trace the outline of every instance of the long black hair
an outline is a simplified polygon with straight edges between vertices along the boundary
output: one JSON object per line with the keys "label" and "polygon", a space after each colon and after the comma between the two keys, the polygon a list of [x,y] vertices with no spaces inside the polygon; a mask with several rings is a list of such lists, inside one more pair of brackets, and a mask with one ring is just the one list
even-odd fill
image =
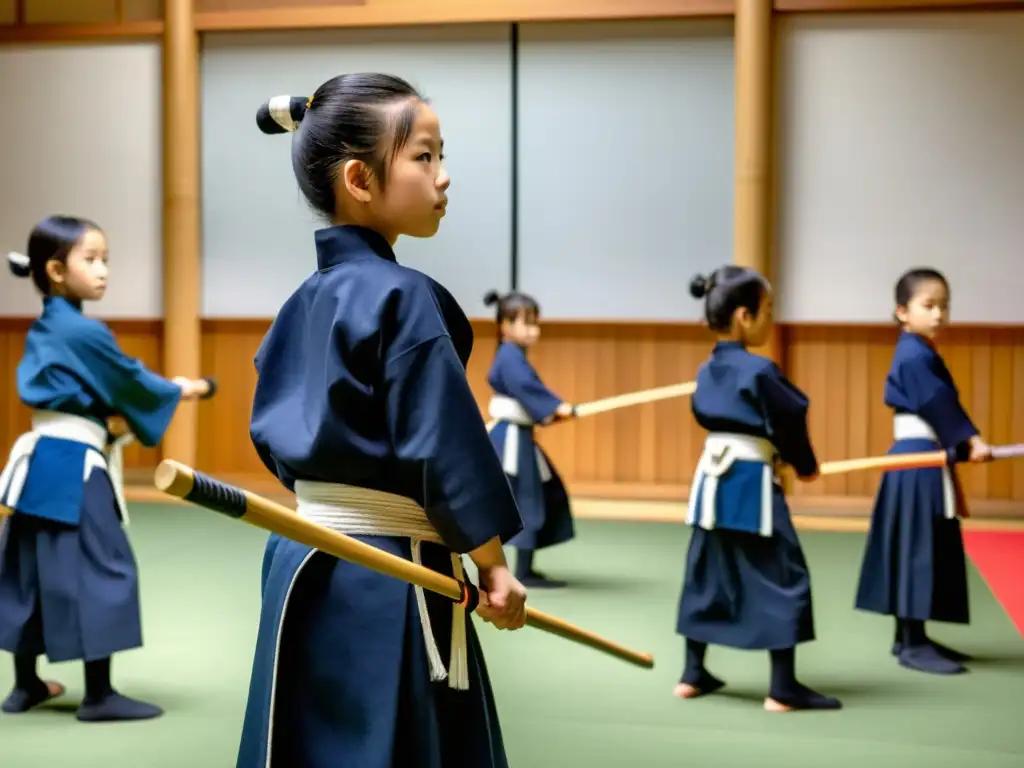
{"label": "long black hair", "polygon": [[728,265],[718,268],[707,276],[697,275],[691,280],[690,293],[696,299],[705,299],[705,318],[710,329],[719,333],[727,333],[731,329],[733,316],[738,308],[745,308],[753,316],[757,315],[768,286],[767,280],[757,271],[750,268]]}
{"label": "long black hair", "polygon": [[495,306],[495,316],[498,329],[498,345],[502,344],[501,325],[503,321],[513,322],[525,313],[527,320],[537,321],[540,316],[540,307],[536,299],[528,294],[517,291],[511,291],[503,295],[492,289],[484,297],[485,306]]}
{"label": "long black hair", "polygon": [[311,97],[278,96],[261,105],[257,112],[257,126],[266,134],[296,133],[292,151],[292,165],[298,185],[312,208],[329,219],[336,214],[335,183],[340,167],[351,158],[364,162],[383,190],[386,184],[390,162],[408,140],[414,124],[417,106],[425,100],[414,87],[400,77],[376,73],[358,73],[337,76],[323,83]]}
{"label": "long black hair", "polygon": [[26,278],[31,277],[37,289],[45,296],[49,296],[51,292],[51,284],[46,269],[48,263],[53,260],[65,265],[69,253],[89,230],[102,231],[100,227],[90,220],[79,217],[60,215],[53,215],[44,219],[34,227],[29,237],[27,255],[14,252],[8,253],[8,261],[11,272],[17,277]]}

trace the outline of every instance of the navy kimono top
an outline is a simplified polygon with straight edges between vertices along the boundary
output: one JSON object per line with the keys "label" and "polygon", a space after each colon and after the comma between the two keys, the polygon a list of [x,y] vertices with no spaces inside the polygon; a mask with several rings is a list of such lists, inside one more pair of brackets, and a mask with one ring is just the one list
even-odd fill
{"label": "navy kimono top", "polygon": [[514,497],[467,381],[465,367],[472,350],[473,336],[469,321],[453,297],[442,286],[418,271],[399,265],[388,242],[374,231],[354,226],[334,226],[315,232],[318,268],[285,303],[256,354],[257,379],[249,435],[263,463],[291,491],[298,479],[345,484],[402,495],[419,503],[449,548],[463,554],[498,536],[505,543],[523,528]]}
{"label": "navy kimono top", "polygon": [[63,297],[45,297],[43,313],[32,325],[27,334],[24,354],[17,367],[17,388],[20,400],[31,408],[65,413],[86,418],[106,427],[107,418],[113,415],[122,416],[140,443],[148,447],[155,446],[162,438],[180,401],[182,392],[178,385],[148,370],[139,360],[127,356],[122,352],[109,328],[102,321],[82,315],[81,308]]}
{"label": "navy kimono top", "polygon": [[817,470],[818,462],[809,437],[806,417],[809,405],[807,396],[790,382],[772,360],[750,353],[740,342],[719,342],[714,347],[710,359],[703,364],[697,373],[697,388],[691,400],[691,410],[699,425],[709,431],[741,434],[767,439],[774,445],[782,461],[792,466],[800,477],[812,476]]}
{"label": "navy kimono top", "polygon": [[517,400],[536,423],[542,423],[552,416],[563,401],[543,384],[534,368],[527,359],[525,350],[518,345],[506,342],[499,345],[488,376],[488,383],[496,393]]}
{"label": "navy kimono top", "polygon": [[917,334],[902,331],[897,342],[884,390],[884,403],[896,413],[915,414],[929,424],[938,437],[941,447],[946,449],[960,446],[979,432],[960,403],[959,394],[952,377],[942,358],[928,340]]}

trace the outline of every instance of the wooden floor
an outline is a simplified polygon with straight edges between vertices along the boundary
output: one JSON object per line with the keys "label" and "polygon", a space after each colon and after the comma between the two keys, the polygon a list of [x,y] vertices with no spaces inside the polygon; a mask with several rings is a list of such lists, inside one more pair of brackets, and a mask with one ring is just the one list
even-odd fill
{"label": "wooden floor", "polygon": [[[789,499],[794,521],[798,529],[830,531],[867,531],[871,505],[871,498],[843,497],[816,497],[800,496]],[[645,522],[683,522],[686,510],[686,499],[667,501],[609,499],[574,496],[571,504],[576,518]],[[972,517],[963,521],[964,530],[1024,530],[1024,504],[974,502],[971,506]],[[270,478],[253,476],[223,476],[218,479],[289,507],[294,506],[294,497]],[[129,477],[125,495],[129,501],[166,503],[178,501],[162,493],[141,477]]]}

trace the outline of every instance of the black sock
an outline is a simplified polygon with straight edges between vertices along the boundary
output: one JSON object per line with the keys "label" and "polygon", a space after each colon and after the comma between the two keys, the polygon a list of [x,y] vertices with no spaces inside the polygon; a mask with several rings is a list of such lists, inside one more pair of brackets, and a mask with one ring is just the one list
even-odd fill
{"label": "black sock", "polygon": [[771,667],[771,674],[770,689],[774,695],[792,695],[798,688],[795,672],[795,648],[789,648],[770,651]]}
{"label": "black sock", "polygon": [[702,678],[704,671],[704,660],[708,644],[687,638],[685,645],[685,666],[681,681],[694,685]]}
{"label": "black sock", "polygon": [[85,700],[91,702],[99,701],[113,692],[110,680],[110,671],[111,661],[109,657],[105,659],[85,662]]}
{"label": "black sock", "polygon": [[927,639],[924,627],[924,622],[920,620],[904,620],[902,637],[903,647],[906,648],[923,645],[927,643]]}
{"label": "black sock", "polygon": [[36,667],[38,658],[34,655],[24,654],[15,654],[14,659],[15,688],[26,691],[32,691],[44,684],[38,676]]}
{"label": "black sock", "polygon": [[904,620],[896,618],[895,623],[895,628],[894,643],[903,643]]}
{"label": "black sock", "polygon": [[532,571],[534,550],[530,549],[517,549],[517,555],[516,570],[515,574],[517,579],[521,580],[529,576]]}

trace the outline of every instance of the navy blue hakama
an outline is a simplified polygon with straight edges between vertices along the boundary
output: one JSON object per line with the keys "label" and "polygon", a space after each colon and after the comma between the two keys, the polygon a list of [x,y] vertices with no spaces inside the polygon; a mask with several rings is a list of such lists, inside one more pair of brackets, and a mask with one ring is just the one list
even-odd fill
{"label": "navy blue hakama", "polygon": [[[412,585],[315,551],[293,541],[271,536],[264,561],[263,606],[237,768],[325,768],[343,763],[364,768],[507,768],[497,713],[482,652],[470,617],[466,621],[470,690],[453,690],[446,681],[432,682],[416,600]],[[425,593],[433,633],[439,648],[450,646],[453,603],[429,592]],[[450,553],[446,548],[424,542],[421,551],[423,565],[451,576]],[[408,538],[354,537],[409,560],[411,556]]]}
{"label": "navy blue hakama", "polygon": [[678,603],[677,633],[698,642],[752,650],[786,649],[815,639],[809,570],[781,488],[773,485],[772,500],[773,531],[771,536],[719,527],[709,530],[693,525],[685,568],[684,587]]}
{"label": "navy blue hakama", "polygon": [[51,662],[98,660],[142,645],[138,573],[134,556],[122,523],[111,481],[105,471],[94,469],[84,485],[80,522],[75,526],[26,514],[16,514],[7,521],[0,542],[0,649],[19,655],[46,655]]}
{"label": "navy blue hakama", "polygon": [[[503,460],[503,465],[523,521],[523,531],[509,542],[511,546],[525,550],[538,550],[564,543],[574,538],[575,531],[568,492],[562,479],[544,451],[534,440],[534,427],[515,424],[505,420],[499,420],[490,431],[490,438],[498,454]],[[505,446],[510,439],[515,440],[513,456],[509,456]],[[513,438],[509,435],[514,431],[518,433]]]}
{"label": "navy blue hakama", "polygon": [[[966,561],[960,522],[957,517],[948,517],[943,486],[943,471],[937,467],[889,472],[884,474],[877,494],[862,564],[855,602],[856,609],[906,619],[969,624],[969,608]],[[889,451],[890,455],[938,450],[940,446],[932,440],[916,438],[897,441]],[[955,472],[951,469],[957,488],[957,498],[961,497]]]}

